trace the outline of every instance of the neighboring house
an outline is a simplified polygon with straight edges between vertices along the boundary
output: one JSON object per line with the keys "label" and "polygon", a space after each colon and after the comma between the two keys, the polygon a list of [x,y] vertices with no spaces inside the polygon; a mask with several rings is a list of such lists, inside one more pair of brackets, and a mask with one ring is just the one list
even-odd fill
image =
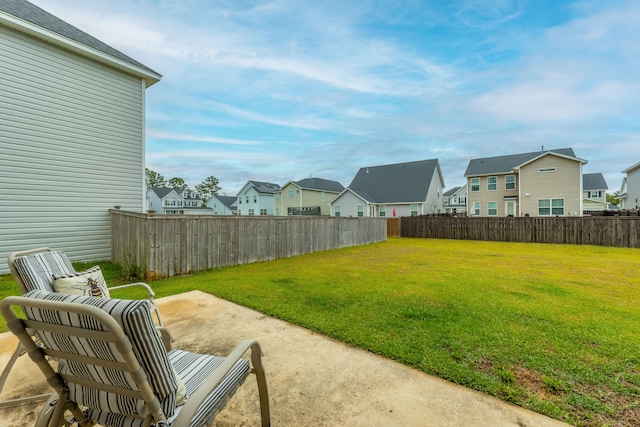
{"label": "neighboring house", "polygon": [[147,190],[147,204],[148,212],[152,213],[165,214],[195,215],[212,214],[211,209],[202,206],[202,201],[198,194],[191,190],[187,189],[183,189],[166,187],[155,187]]}
{"label": "neighboring house", "polygon": [[330,203],[332,216],[375,217],[411,216],[443,213],[443,197],[444,179],[437,159],[427,160],[361,168],[358,172],[349,186],[344,190]]}
{"label": "neighboring house", "polygon": [[444,193],[444,208],[446,213],[451,214],[462,214],[466,213],[467,195],[467,186],[466,184],[460,187],[455,187],[451,189]]}
{"label": "neighboring house", "polygon": [[640,206],[640,163],[637,163],[621,172],[627,175],[623,179],[619,193],[617,197],[620,201],[619,208],[626,210],[638,210]]}
{"label": "neighboring house", "polygon": [[206,204],[207,207],[213,211],[213,215],[237,215],[237,208],[235,204],[237,197],[233,196],[228,196],[214,195]]}
{"label": "neighboring house", "polygon": [[0,224],[0,274],[9,273],[6,257],[14,251],[46,246],[65,251],[72,261],[107,259],[111,257],[110,209],[118,206],[129,211],[143,212],[145,200],[145,89],[162,79],[160,74],[25,0],[0,0],[0,112],[0,184],[3,194],[2,220]]}
{"label": "neighboring house", "polygon": [[279,184],[249,180],[237,194],[236,206],[238,215],[274,215],[275,209],[275,194],[281,190]]}
{"label": "neighboring house", "polygon": [[336,181],[319,178],[308,178],[298,181],[290,181],[281,188],[280,192],[275,195],[275,215],[330,215],[330,207],[329,202],[344,190],[344,186]]}
{"label": "neighboring house", "polygon": [[583,174],[583,213],[594,211],[603,211],[608,209],[608,203],[606,199],[606,191],[608,188],[606,181],[602,173],[592,173],[588,174]]}
{"label": "neighboring house", "polygon": [[474,216],[531,216],[535,217],[554,216],[581,216],[583,211],[582,204],[582,168],[587,161],[576,157],[571,148],[560,149],[476,159],[471,160],[465,173],[468,187],[468,214]]}

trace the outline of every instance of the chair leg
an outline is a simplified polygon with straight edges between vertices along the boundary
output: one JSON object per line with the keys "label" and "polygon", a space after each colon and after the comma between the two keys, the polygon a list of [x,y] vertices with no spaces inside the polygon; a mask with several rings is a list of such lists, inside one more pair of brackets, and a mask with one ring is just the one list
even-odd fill
{"label": "chair leg", "polygon": [[95,423],[85,420],[85,415],[77,404],[68,400],[68,391],[61,391],[61,396],[56,393],[51,394],[40,413],[35,425],[37,427],[67,427],[76,423],[80,427],[88,427],[95,426]]}
{"label": "chair leg", "polygon": [[261,415],[262,427],[271,427],[269,398],[265,372],[262,363],[261,356],[262,358],[262,353],[258,343],[254,343],[251,347],[251,355],[253,370],[253,372],[256,376],[259,396]]}
{"label": "chair leg", "polygon": [[[21,355],[26,354],[25,350],[20,343],[19,343],[16,349],[12,355],[0,376],[0,397],[1,395],[10,372],[17,360]],[[36,395],[32,396],[14,399],[0,401],[0,408],[10,406],[31,402],[36,401],[43,400],[50,396],[48,392],[47,394]]]}

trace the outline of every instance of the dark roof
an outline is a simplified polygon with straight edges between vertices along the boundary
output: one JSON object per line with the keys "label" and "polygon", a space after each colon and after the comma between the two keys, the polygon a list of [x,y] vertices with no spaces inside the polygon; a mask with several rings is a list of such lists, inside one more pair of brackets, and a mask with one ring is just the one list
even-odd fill
{"label": "dark roof", "polygon": [[234,204],[238,197],[234,196],[224,196],[216,195],[218,196],[214,196],[229,209],[232,210],[237,210],[237,207],[232,205]]}
{"label": "dark roof", "polygon": [[459,185],[458,187],[454,187],[443,194],[443,196],[447,197],[450,196],[454,195],[461,187]]}
{"label": "dark roof", "polygon": [[[181,197],[186,200],[201,200],[200,195],[196,192],[194,192],[195,197],[190,197],[190,194],[193,191],[187,188],[183,189],[179,188],[165,187],[154,187],[150,188],[158,197],[163,198],[173,191],[174,191]],[[189,194],[186,198],[182,195],[185,189]]]}
{"label": "dark roof", "polygon": [[339,193],[345,189],[343,185],[336,181],[319,178],[307,178],[299,181],[293,182],[297,185],[304,189],[318,190]]}
{"label": "dark roof", "polygon": [[494,174],[502,174],[512,172],[514,168],[534,159],[544,153],[548,153],[552,152],[569,157],[576,158],[572,148],[565,148],[563,149],[557,149],[502,156],[474,159],[470,160],[464,176],[472,176]]}
{"label": "dark roof", "polygon": [[605,178],[602,173],[591,173],[589,174],[583,174],[583,190],[597,190],[608,189]]}
{"label": "dark roof", "polygon": [[89,47],[100,51],[108,55],[141,68],[159,76],[157,72],[104,43],[92,36],[84,32],[29,2],[25,0],[0,0],[0,10],[4,11],[16,17],[58,34]]}
{"label": "dark roof", "polygon": [[[176,190],[174,188],[166,187],[154,187],[149,189],[150,190],[154,192],[159,198],[164,198],[171,192]],[[180,192],[177,193],[180,194]]]}
{"label": "dark roof", "polygon": [[365,167],[360,169],[348,188],[355,193],[369,202],[380,203],[398,203],[421,202],[426,200],[429,187],[436,168],[440,174],[438,159],[427,160],[370,167]]}
{"label": "dark roof", "polygon": [[251,185],[258,193],[265,194],[274,194],[280,190],[280,186],[274,183],[262,182],[250,180]]}

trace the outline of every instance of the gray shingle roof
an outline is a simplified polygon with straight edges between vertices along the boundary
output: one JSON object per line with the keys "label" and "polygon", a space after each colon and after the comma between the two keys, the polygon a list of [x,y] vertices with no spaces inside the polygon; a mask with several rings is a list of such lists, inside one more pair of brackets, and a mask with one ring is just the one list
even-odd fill
{"label": "gray shingle roof", "polygon": [[307,178],[294,182],[299,186],[304,189],[316,190],[332,192],[339,193],[344,190],[344,186],[336,181],[319,178]]}
{"label": "gray shingle roof", "polygon": [[454,187],[443,194],[443,196],[447,197],[450,196],[454,195],[461,187],[459,185],[458,187]]}
{"label": "gray shingle roof", "polygon": [[279,191],[281,187],[277,184],[273,183],[254,181],[252,180],[248,182],[250,182],[252,187],[254,188],[256,192],[263,194],[273,194]]}
{"label": "gray shingle roof", "polygon": [[237,210],[237,207],[232,205],[234,204],[238,197],[234,196],[223,196],[217,195],[219,196],[214,196],[229,209],[232,210]]}
{"label": "gray shingle roof", "polygon": [[589,174],[583,174],[583,190],[587,191],[588,190],[604,190],[608,189],[605,178],[602,173],[591,173]]}
{"label": "gray shingle roof", "polygon": [[512,172],[514,168],[527,162],[539,156],[543,153],[551,152],[570,157],[575,158],[574,150],[568,147],[563,149],[557,149],[502,156],[474,159],[470,161],[464,176],[473,176],[493,174],[503,174]]}
{"label": "gray shingle roof", "polygon": [[[167,196],[170,192],[174,191],[174,189],[169,187],[154,187],[149,189],[154,192],[159,198],[163,198]],[[179,191],[178,194],[180,194]]]}
{"label": "gray shingle roof", "polygon": [[439,164],[437,159],[427,160],[361,168],[356,175],[348,188],[369,202],[378,203],[398,203],[425,202],[427,194],[434,171],[439,170]]}
{"label": "gray shingle roof", "polygon": [[0,10],[4,11],[11,15],[63,36],[74,41],[102,52],[108,55],[158,75],[155,71],[95,38],[29,2],[25,0],[0,0]]}

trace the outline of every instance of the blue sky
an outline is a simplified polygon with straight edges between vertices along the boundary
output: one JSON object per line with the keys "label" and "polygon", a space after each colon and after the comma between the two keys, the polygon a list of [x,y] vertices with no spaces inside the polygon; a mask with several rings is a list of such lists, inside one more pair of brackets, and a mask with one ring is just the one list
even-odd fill
{"label": "blue sky", "polygon": [[248,1],[234,0],[30,0],[37,5],[159,72],[164,78],[146,91],[146,166],[167,177],[182,176],[192,188],[212,174],[220,180],[223,194],[234,195],[248,179],[284,184],[311,176],[336,180],[347,186],[360,167],[439,158],[447,189],[462,184],[469,159],[572,146],[578,157],[588,160],[585,173],[603,172],[611,193],[619,189],[624,169],[640,161],[640,1],[486,0],[435,1],[299,0]]}

